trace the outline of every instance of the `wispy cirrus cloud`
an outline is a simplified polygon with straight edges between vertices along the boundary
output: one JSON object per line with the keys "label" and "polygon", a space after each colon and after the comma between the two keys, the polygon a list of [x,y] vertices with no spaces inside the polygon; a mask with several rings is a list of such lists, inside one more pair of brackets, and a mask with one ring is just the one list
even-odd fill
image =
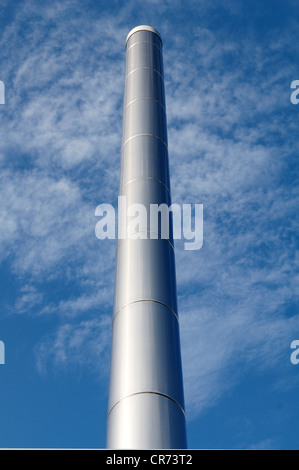
{"label": "wispy cirrus cloud", "polygon": [[2,256],[6,256],[10,253],[14,259],[13,264],[15,270],[32,274],[40,274],[47,271],[73,251],[75,246],[87,237],[87,233],[91,230],[93,219],[91,209],[82,200],[79,188],[69,180],[64,178],[57,179],[38,172],[14,172],[6,171],[1,174],[1,198],[3,202],[1,209],[3,224],[1,228]]}
{"label": "wispy cirrus cloud", "polygon": [[[107,33],[108,28],[104,30],[104,22],[98,21],[89,25],[88,18],[84,21],[74,20],[64,23],[64,16],[59,10],[52,19],[55,23],[55,28],[49,27],[49,14],[41,18],[37,17],[32,29],[27,31],[26,43],[22,39],[18,30],[22,20],[16,19],[15,26],[5,39],[3,44],[9,51],[18,50],[18,56],[8,62],[11,69],[7,71],[7,103],[2,132],[6,132],[6,139],[2,139],[2,148],[10,155],[14,152],[18,156],[20,152],[40,168],[51,168],[67,170],[80,165],[93,164],[94,168],[103,167],[103,162],[109,156],[111,161],[111,149],[116,149],[120,141],[122,91],[121,82],[123,73],[122,53],[115,48],[115,43]],[[90,50],[95,50],[100,58],[96,64]],[[48,33],[46,38],[39,21],[41,21]],[[81,34],[76,30],[76,26],[81,29]]]}
{"label": "wispy cirrus cloud", "polygon": [[[0,250],[3,260],[10,256],[12,269],[16,276],[25,274],[38,284],[35,289],[47,290],[46,279],[72,280],[89,288],[88,296],[92,296],[91,286],[102,284],[101,278],[114,268],[109,262],[113,247],[101,251],[94,233],[95,220],[94,211],[96,206],[103,201],[116,199],[118,175],[117,169],[120,141],[123,64],[122,58],[124,51],[119,46],[120,37],[114,34],[119,27],[112,18],[90,21],[88,14],[78,17],[76,13],[76,2],[54,3],[46,5],[42,12],[34,7],[34,2],[27,2],[26,6],[20,6],[13,21],[1,34],[3,60],[7,65],[5,73],[8,93],[7,104],[2,114],[0,150],[4,169],[1,176],[1,198],[3,202],[1,209]],[[21,307],[25,297],[21,292],[15,308]],[[95,299],[99,293],[94,290]]]}
{"label": "wispy cirrus cloud", "polygon": [[109,358],[108,353],[110,349],[110,343],[111,339],[109,326],[110,320],[110,316],[102,316],[101,318],[85,320],[75,324],[70,323],[66,323],[60,326],[54,335],[50,335],[35,347],[35,354],[38,368],[41,373],[46,374],[48,370],[54,366],[56,370],[67,370],[71,367],[79,367],[86,370],[92,370],[101,376],[106,375],[109,371]]}
{"label": "wispy cirrus cloud", "polygon": [[294,64],[286,59],[284,50],[294,31],[292,26],[288,33],[284,32],[278,39],[274,32],[266,44],[260,45],[253,35],[241,38],[238,44],[229,39],[221,44],[216,34],[206,29],[198,28],[190,50],[183,47],[186,41],[176,40],[176,55],[171,49],[166,60],[166,75],[172,195],[175,202],[204,203],[204,243],[199,253],[184,252],[182,243],[176,240],[176,255],[186,400],[190,418],[215,403],[228,390],[236,384],[244,372],[253,367],[257,369],[285,371],[290,339],[299,328],[299,321],[296,311],[298,303],[298,245],[296,238],[298,196],[297,183],[293,168],[297,142],[289,100],[289,76],[296,76]]}

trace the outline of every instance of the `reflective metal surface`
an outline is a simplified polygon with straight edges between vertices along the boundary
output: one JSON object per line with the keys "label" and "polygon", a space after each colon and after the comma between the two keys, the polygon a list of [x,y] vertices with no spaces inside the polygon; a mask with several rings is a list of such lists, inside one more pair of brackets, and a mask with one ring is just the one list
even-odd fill
{"label": "reflective metal surface", "polygon": [[168,154],[167,149],[161,141],[150,135],[131,138],[123,148],[122,155],[121,173],[120,194],[122,191],[122,187],[136,178],[149,177],[160,180],[163,183],[170,189],[168,166]]}
{"label": "reflective metal surface", "polygon": [[[157,392],[170,397],[183,407],[184,402],[182,384],[182,377],[180,371],[180,343],[178,331],[178,319],[166,306],[152,301],[144,302],[131,303],[115,316],[113,323],[113,340],[117,347],[112,359],[111,392],[109,399],[109,410],[116,403],[125,397],[138,392]],[[173,370],[178,371],[174,375]]]}
{"label": "reflective metal surface", "polygon": [[[125,92],[124,101],[123,137],[121,164],[120,196],[125,197],[126,216],[124,220],[127,238],[118,240],[116,258],[116,271],[110,380],[107,426],[107,448],[150,449],[184,449],[187,445],[178,315],[175,268],[175,257],[172,234],[172,217],[169,217],[170,230],[167,239],[163,238],[164,231],[160,218],[153,231],[150,216],[150,206],[154,204],[170,206],[171,202],[168,163],[167,135],[161,37],[153,27],[141,26],[132,30],[127,37]],[[140,223],[139,212],[134,212],[138,204],[145,208],[146,215]]]}
{"label": "reflective metal surface", "polygon": [[117,251],[117,262],[115,300],[114,305],[114,314],[131,302],[143,300],[154,300],[162,303],[166,305],[177,313],[176,287],[174,250],[168,241],[163,239],[153,240],[149,239],[145,240],[141,239],[132,240],[128,239],[119,241]]}
{"label": "reflective metal surface", "polygon": [[166,397],[156,394],[145,393],[143,394],[131,395],[117,404],[111,411],[108,417],[107,441],[110,443],[109,448],[120,449],[186,449],[185,420],[184,415],[178,405]]}
{"label": "reflective metal surface", "polygon": [[156,34],[151,31],[150,31],[143,29],[139,29],[141,30],[136,30],[134,34],[129,33],[127,41],[126,40],[127,51],[129,51],[131,47],[138,43],[145,42],[146,42],[152,45],[150,47],[155,46],[161,50],[162,48],[162,44],[161,39],[159,34],[160,33]]}
{"label": "reflective metal surface", "polygon": [[[135,232],[146,231],[150,233],[149,238],[160,238],[151,236],[152,232],[160,234],[162,238],[169,239],[173,246],[172,214],[169,208],[171,204],[171,199],[169,189],[159,180],[150,177],[134,178],[123,187],[121,195],[125,197],[126,207],[127,235],[132,239]],[[160,250],[154,244],[152,250]],[[141,238],[135,236],[133,238]]]}
{"label": "reflective metal surface", "polygon": [[165,103],[163,89],[164,89],[164,85],[162,77],[160,74],[151,68],[137,68],[132,71],[127,77],[126,82],[126,90],[125,101],[127,106],[133,101],[139,99],[145,98],[152,99],[158,102],[165,108]]}
{"label": "reflective metal surface", "polygon": [[151,134],[158,137],[160,139],[167,145],[166,118],[165,111],[159,102],[148,99],[141,99],[133,101],[125,108],[123,132],[123,141],[125,142],[132,136],[140,134]]}

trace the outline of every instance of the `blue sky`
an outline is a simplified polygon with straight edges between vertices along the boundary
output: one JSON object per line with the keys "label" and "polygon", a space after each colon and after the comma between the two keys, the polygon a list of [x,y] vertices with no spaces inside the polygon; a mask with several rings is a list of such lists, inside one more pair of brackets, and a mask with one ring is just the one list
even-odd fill
{"label": "blue sky", "polygon": [[298,141],[299,107],[291,103],[291,81],[299,79],[298,58],[298,6],[295,0],[226,1],[180,0],[74,1],[2,0],[0,15],[0,78],[5,84],[5,105],[0,105],[0,260],[0,339],[5,343],[6,365],[0,365],[0,448],[36,447],[105,448],[114,272],[115,240],[98,240],[95,236],[95,208],[102,203],[116,204],[118,194],[126,34],[138,24],[149,24],[160,31],[163,41],[172,202],[204,204],[204,243],[200,251],[184,251],[182,241],[176,241],[177,280],[189,448],[298,449],[298,405],[299,365],[290,363],[291,341],[299,339],[298,292]]}

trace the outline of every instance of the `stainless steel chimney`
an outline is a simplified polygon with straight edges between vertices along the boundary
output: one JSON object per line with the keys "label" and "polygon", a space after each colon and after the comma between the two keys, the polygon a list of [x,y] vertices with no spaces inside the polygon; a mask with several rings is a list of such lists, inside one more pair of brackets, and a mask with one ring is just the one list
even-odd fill
{"label": "stainless steel chimney", "polygon": [[119,238],[117,244],[115,289],[110,381],[107,427],[107,447],[117,449],[183,449],[187,446],[178,316],[175,269],[175,259],[170,217],[170,239],[163,238],[160,233],[153,233],[150,229],[150,204],[171,204],[168,162],[166,115],[162,55],[162,41],[158,32],[152,27],[143,25],[135,28],[128,34],[126,44],[126,70],[124,103],[120,195],[125,197],[126,211],[134,204],[141,204],[146,208],[148,217],[146,227],[138,226],[124,238]]}

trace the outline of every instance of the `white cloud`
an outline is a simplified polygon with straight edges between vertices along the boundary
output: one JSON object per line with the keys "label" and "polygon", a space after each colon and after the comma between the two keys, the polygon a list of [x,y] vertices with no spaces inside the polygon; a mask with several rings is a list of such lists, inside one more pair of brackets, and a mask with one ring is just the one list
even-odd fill
{"label": "white cloud", "polygon": [[20,296],[17,300],[15,304],[15,309],[14,311],[18,313],[26,313],[31,310],[32,306],[37,304],[41,304],[43,300],[43,295],[36,287],[29,285],[24,285],[20,290]]}
{"label": "white cloud", "polygon": [[226,300],[224,295],[212,300],[204,297],[194,296],[181,303],[181,330],[186,402],[189,419],[193,419],[199,413],[213,405],[227,391],[231,389],[250,368],[257,370],[270,370],[275,368],[277,372],[283,375],[287,368],[289,361],[289,352],[290,340],[295,331],[299,329],[299,323],[296,317],[287,319],[275,310],[277,306],[274,301],[266,309],[264,299],[270,298],[271,292],[264,289],[254,297],[253,289],[248,289],[248,294],[252,297],[246,302],[242,294],[237,298]]}
{"label": "white cloud", "polygon": [[[64,178],[56,179],[38,172],[25,172],[21,173],[3,172],[1,179],[1,200],[3,201],[1,209],[2,217],[5,222],[1,227],[2,257],[13,252],[14,264],[14,269],[34,274],[38,274],[51,268],[73,250],[75,245],[84,239],[93,227],[92,208],[83,202],[78,188],[75,184]],[[8,225],[9,231],[5,230]]]}
{"label": "white cloud", "polygon": [[[7,69],[7,102],[2,130],[2,148],[4,152],[17,155],[21,152],[40,167],[50,169],[69,169],[81,164],[104,168],[104,162],[111,166],[111,156],[115,164],[119,152],[122,108],[123,51],[119,46],[120,30],[112,19],[91,21],[87,14],[84,19],[73,16],[67,20],[68,9],[74,6],[72,1],[67,3],[62,9],[57,4],[46,7],[43,15],[29,11],[31,26],[25,33],[26,42],[21,38],[20,31],[28,12],[21,8],[14,23],[4,35],[3,49],[10,58]],[[51,21],[55,21],[55,28],[51,27]]]}
{"label": "white cloud", "polygon": [[[204,241],[201,251],[188,253],[183,251],[182,242],[176,241],[176,258],[187,412],[191,418],[216,403],[219,398],[239,380],[241,375],[250,368],[276,370],[278,381],[285,373],[290,338],[299,328],[299,321],[295,311],[298,277],[296,263],[299,254],[296,239],[298,192],[292,181],[287,182],[281,177],[289,172],[288,156],[297,146],[292,119],[288,112],[288,77],[292,75],[293,64],[285,64],[284,47],[273,37],[262,48],[252,37],[240,40],[240,44],[220,43],[214,33],[198,28],[198,44],[186,49],[184,41],[176,41],[176,50],[170,50],[166,63],[166,84],[172,193],[174,202],[187,203],[204,203]],[[289,319],[285,310],[292,304],[294,313]],[[231,68],[223,64],[230,53]]]}
{"label": "white cloud", "polygon": [[277,449],[277,444],[275,440],[273,439],[266,439],[251,445],[247,447],[247,449],[252,450],[273,450]]}
{"label": "white cloud", "polygon": [[55,368],[56,372],[69,368],[70,366],[81,367],[87,371],[91,369],[102,376],[108,373],[110,363],[108,353],[110,346],[110,328],[111,320],[109,316],[103,316],[99,319],[84,320],[77,324],[67,323],[58,327],[56,332],[41,341],[35,348],[36,363],[38,368],[41,373],[47,373],[48,369]]}

